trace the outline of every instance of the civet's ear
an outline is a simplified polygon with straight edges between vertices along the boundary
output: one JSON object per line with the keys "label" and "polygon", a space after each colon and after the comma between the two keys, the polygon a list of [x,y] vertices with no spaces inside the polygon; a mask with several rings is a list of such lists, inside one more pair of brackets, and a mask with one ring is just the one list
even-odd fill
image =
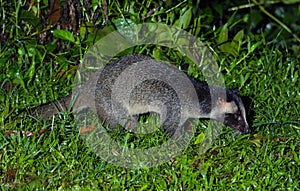
{"label": "civet's ear", "polygon": [[221,98],[218,98],[218,105],[222,112],[225,113],[235,113],[237,110],[238,109],[234,101],[230,102],[228,102]]}
{"label": "civet's ear", "polygon": [[238,94],[238,87],[237,87],[233,89],[232,90],[232,91],[234,94]]}

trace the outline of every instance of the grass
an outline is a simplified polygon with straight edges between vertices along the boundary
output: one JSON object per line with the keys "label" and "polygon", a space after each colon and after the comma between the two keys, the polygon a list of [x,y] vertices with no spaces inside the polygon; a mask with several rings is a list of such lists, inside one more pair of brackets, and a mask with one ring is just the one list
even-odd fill
{"label": "grass", "polygon": [[[125,1],[122,5],[116,1],[108,5],[109,21],[103,31],[109,31],[112,27],[122,28],[122,17],[135,23],[159,21],[182,28],[204,40],[215,53],[228,87],[239,87],[239,94],[248,98],[247,106],[252,134],[240,135],[225,126],[210,149],[200,155],[198,151],[201,144],[196,142],[208,125],[207,121],[198,122],[199,129],[182,155],[177,157],[157,167],[137,169],[130,169],[119,167],[107,162],[93,152],[83,140],[70,114],[65,113],[59,118],[44,120],[31,118],[25,109],[67,95],[72,88],[73,76],[79,61],[88,47],[93,44],[93,39],[102,37],[96,32],[91,32],[87,39],[80,37],[69,38],[66,31],[61,37],[59,32],[43,46],[35,34],[46,28],[41,25],[34,27],[41,18],[33,15],[38,12],[17,3],[8,6],[7,2],[0,1],[4,8],[1,13],[8,19],[1,21],[1,25],[5,24],[5,30],[0,31],[3,37],[1,41],[0,66],[1,71],[0,108],[1,115],[0,125],[0,186],[2,190],[18,189],[81,190],[95,189],[104,190],[255,190],[299,190],[300,156],[300,110],[299,106],[300,96],[299,61],[293,37],[283,40],[279,31],[276,38],[268,39],[268,30],[260,34],[239,30],[247,24],[243,22],[248,13],[243,12],[229,15],[226,23],[211,29],[212,24],[217,17],[215,12],[207,6],[198,17],[192,14],[197,7],[185,1],[176,5],[162,4],[150,0],[148,8],[141,7],[137,1]],[[181,56],[171,50],[152,46],[142,46],[128,51],[149,54],[156,58],[167,58],[191,74],[201,79],[201,75],[192,65],[188,65]],[[145,146],[158,144],[161,138],[161,131],[146,139],[123,132],[119,138],[120,142],[132,143],[136,146]],[[44,11],[43,5],[35,7]],[[10,9],[14,10],[9,14],[4,11]],[[26,132],[34,134],[26,137]],[[145,16],[152,11],[150,17]],[[58,41],[65,46],[60,47]],[[25,17],[33,18],[26,21]],[[97,22],[102,23],[100,18]]]}

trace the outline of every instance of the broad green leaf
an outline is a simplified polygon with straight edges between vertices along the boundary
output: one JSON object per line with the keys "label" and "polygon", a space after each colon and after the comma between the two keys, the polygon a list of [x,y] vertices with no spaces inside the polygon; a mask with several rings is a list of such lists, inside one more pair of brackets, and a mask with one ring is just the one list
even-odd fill
{"label": "broad green leaf", "polygon": [[190,25],[191,20],[192,16],[192,8],[190,8],[186,10],[184,8],[181,12],[181,15],[178,20],[175,21],[174,26],[180,28],[185,29],[189,27]]}
{"label": "broad green leaf", "polygon": [[190,8],[179,18],[180,22],[180,27],[184,29],[188,28],[190,25],[191,20],[192,16],[192,7]]}
{"label": "broad green leaf", "polygon": [[234,41],[238,41],[238,42],[242,41],[242,40],[244,36],[244,30],[240,30],[234,37],[233,39]]}
{"label": "broad green leaf", "polygon": [[232,55],[236,57],[238,56],[238,47],[237,43],[232,42],[228,42],[226,43],[225,43],[219,46],[219,47],[221,51]]}
{"label": "broad green leaf", "polygon": [[219,35],[218,42],[220,44],[227,41],[228,39],[228,31],[227,24],[225,24],[222,29]]}
{"label": "broad green leaf", "polygon": [[65,40],[75,43],[75,40],[73,35],[70,31],[62,30],[54,30],[53,32],[54,36],[55,36],[63,40]]}
{"label": "broad green leaf", "polygon": [[197,36],[199,35],[201,28],[202,24],[201,26],[201,19],[200,18],[196,18],[195,20],[194,18],[194,26],[196,26],[195,33],[194,35]]}

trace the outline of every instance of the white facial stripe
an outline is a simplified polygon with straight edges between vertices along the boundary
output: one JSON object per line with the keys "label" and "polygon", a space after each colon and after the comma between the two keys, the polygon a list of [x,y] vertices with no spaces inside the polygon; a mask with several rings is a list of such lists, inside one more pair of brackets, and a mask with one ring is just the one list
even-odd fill
{"label": "white facial stripe", "polygon": [[234,101],[230,102],[223,102],[221,103],[222,111],[225,113],[236,113],[238,109],[238,108]]}
{"label": "white facial stripe", "polygon": [[238,105],[240,106],[240,108],[242,115],[243,119],[245,122],[246,126],[248,126],[247,119],[246,118],[246,114],[244,106],[242,104]]}

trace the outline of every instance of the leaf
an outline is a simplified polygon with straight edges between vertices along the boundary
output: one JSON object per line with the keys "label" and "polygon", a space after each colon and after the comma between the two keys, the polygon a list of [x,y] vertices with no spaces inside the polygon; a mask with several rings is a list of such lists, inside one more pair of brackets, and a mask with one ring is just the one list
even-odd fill
{"label": "leaf", "polygon": [[175,21],[174,26],[179,28],[184,29],[188,28],[190,25],[191,20],[192,16],[192,7],[187,10],[183,9],[181,12],[179,19]]}
{"label": "leaf", "polygon": [[205,138],[205,135],[202,131],[202,133],[198,135],[195,142],[193,143],[195,144],[199,144],[203,142]]}
{"label": "leaf", "polygon": [[25,84],[23,80],[23,79],[22,75],[18,72],[16,72],[14,76],[13,82],[17,84],[21,85],[22,89],[23,87],[26,92],[27,90]]}
{"label": "leaf", "polygon": [[255,44],[250,46],[250,48],[248,45],[248,51],[251,52],[252,52],[263,43],[261,41],[256,43]]}
{"label": "leaf", "polygon": [[228,31],[227,24],[225,24],[222,29],[219,36],[218,41],[219,45],[220,44],[227,41],[228,39]]}
{"label": "leaf", "polygon": [[192,17],[192,7],[188,9],[180,18],[180,28],[185,29],[189,27],[190,26],[190,22]]}
{"label": "leaf", "polygon": [[231,42],[232,46],[236,46],[234,47],[237,51],[238,54],[241,47],[243,38],[244,38],[244,32],[245,31],[241,30],[234,36],[232,43]]}
{"label": "leaf", "polygon": [[221,45],[219,47],[222,52],[225,52],[230,54],[234,56],[235,57],[237,57],[240,49],[241,43],[242,45],[242,40],[244,36],[244,32],[245,31],[241,30],[236,34],[231,42],[227,42],[228,40],[228,30],[227,25],[224,25],[224,26],[221,31],[219,36],[218,41]]}
{"label": "leaf", "polygon": [[31,63],[31,64],[29,68],[26,73],[26,77],[27,75],[29,79],[27,82],[28,86],[32,80],[34,75],[36,71],[36,62],[34,61],[32,62]]}
{"label": "leaf", "polygon": [[29,23],[35,27],[35,29],[42,30],[42,26],[40,22],[40,19],[35,16],[34,13],[28,11],[23,9],[22,11],[21,9],[20,18],[20,19],[24,20],[24,21]]}
{"label": "leaf", "polygon": [[242,74],[240,75],[241,87],[243,87],[245,83],[249,78],[250,76],[250,73],[246,73],[245,78]]}
{"label": "leaf", "polygon": [[225,43],[219,46],[220,50],[223,52],[233,55],[235,57],[239,56],[238,55],[238,51],[236,43],[230,42],[226,42],[228,43]]}
{"label": "leaf", "polygon": [[55,36],[63,40],[65,40],[75,43],[75,40],[73,35],[70,31],[62,30],[54,30],[53,32],[54,36]]}
{"label": "leaf", "polygon": [[236,41],[241,42],[244,36],[244,30],[243,29],[241,30],[234,36],[233,40]]}

